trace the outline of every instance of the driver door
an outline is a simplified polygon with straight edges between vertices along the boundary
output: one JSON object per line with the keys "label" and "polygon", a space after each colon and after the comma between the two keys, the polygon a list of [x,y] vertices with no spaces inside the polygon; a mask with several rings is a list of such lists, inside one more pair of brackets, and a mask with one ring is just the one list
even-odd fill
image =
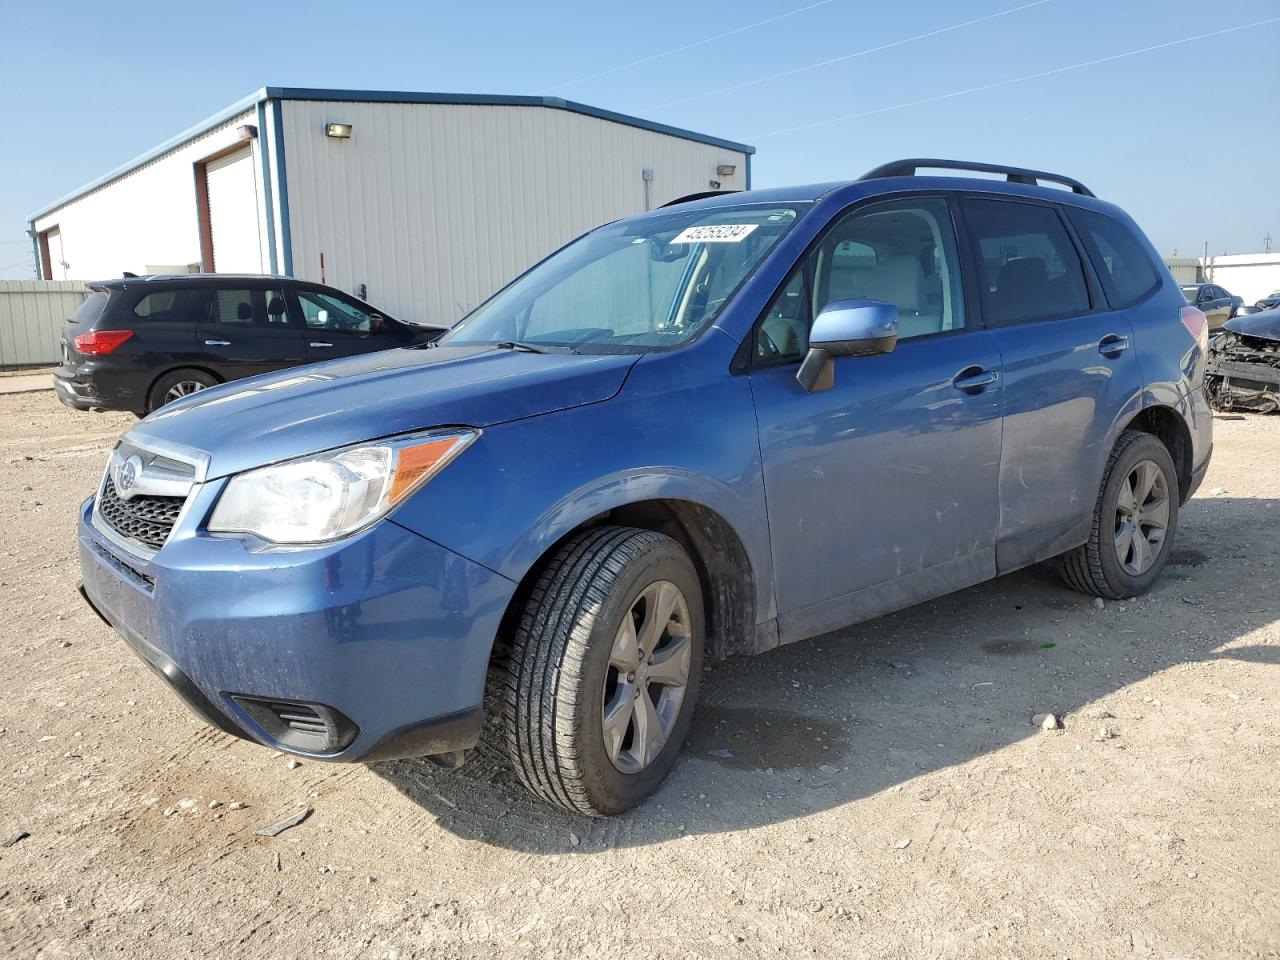
{"label": "driver door", "polygon": [[[797,265],[756,326],[750,377],[757,413],[774,565],[781,640],[789,643],[994,576],[1001,433],[999,352],[990,333],[970,322],[965,312],[955,231],[947,200],[935,197],[915,197],[859,207],[837,219]],[[834,358],[834,386],[811,394],[795,380],[813,318],[829,300],[880,299],[898,307],[898,343],[889,355]]]}

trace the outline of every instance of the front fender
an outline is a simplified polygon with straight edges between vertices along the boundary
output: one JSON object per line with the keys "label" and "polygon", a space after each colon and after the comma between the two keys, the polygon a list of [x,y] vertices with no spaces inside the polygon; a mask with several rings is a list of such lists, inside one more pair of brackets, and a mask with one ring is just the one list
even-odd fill
{"label": "front fender", "polygon": [[[710,348],[647,356],[638,363],[621,392],[611,400],[488,428],[470,448],[393,515],[393,519],[426,537],[513,580],[520,581],[547,550],[576,527],[611,509],[654,499],[689,501],[717,514],[736,532],[753,570],[756,620],[774,618],[773,580],[757,432],[749,382],[727,371],[727,355],[705,362]],[[718,333],[709,339],[722,351],[733,343]]]}

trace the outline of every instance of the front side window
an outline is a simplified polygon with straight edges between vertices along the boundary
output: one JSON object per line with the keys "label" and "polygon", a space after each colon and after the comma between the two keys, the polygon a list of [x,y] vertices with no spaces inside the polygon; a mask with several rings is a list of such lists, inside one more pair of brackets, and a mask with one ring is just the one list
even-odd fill
{"label": "front side window", "polygon": [[325,294],[309,291],[299,291],[297,295],[307,329],[335,332],[367,333],[372,331],[374,326],[371,313],[354,305]]}
{"label": "front side window", "polygon": [[985,317],[996,326],[1064,317],[1089,312],[1090,303],[1082,265],[1074,244],[1054,207],[1003,200],[966,199],[964,212],[980,253],[981,290]]}
{"label": "front side window", "polygon": [[507,341],[587,353],[643,352],[672,347],[690,341],[711,325],[740,285],[799,218],[800,205],[784,207],[744,205],[692,211],[673,210],[607,225],[568,245],[510,285],[444,335],[437,343],[495,343]]}
{"label": "front side window", "polygon": [[955,233],[946,201],[938,197],[885,202],[859,208],[840,218],[807,253],[771,301],[755,330],[755,355],[758,362],[794,362],[805,356],[812,319],[832,300],[873,299],[893,304],[898,309],[898,339],[904,340],[962,329],[965,325]]}
{"label": "front side window", "polygon": [[239,327],[288,327],[287,303],[282,292],[277,290],[216,289],[214,293],[210,318],[216,324]]}
{"label": "front side window", "polygon": [[1132,304],[1154,289],[1158,282],[1158,275],[1147,251],[1131,231],[1118,221],[1106,215],[1074,207],[1069,214],[1079,233],[1090,247],[1095,267],[1111,305],[1118,308]]}

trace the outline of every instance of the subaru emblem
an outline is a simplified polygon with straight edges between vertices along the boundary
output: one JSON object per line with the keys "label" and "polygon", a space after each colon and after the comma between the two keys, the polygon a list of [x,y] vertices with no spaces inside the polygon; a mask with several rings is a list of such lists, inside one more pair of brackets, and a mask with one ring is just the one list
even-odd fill
{"label": "subaru emblem", "polygon": [[118,494],[123,498],[128,498],[132,489],[136,486],[143,470],[142,460],[136,455],[128,458],[118,469],[115,480],[115,484]]}

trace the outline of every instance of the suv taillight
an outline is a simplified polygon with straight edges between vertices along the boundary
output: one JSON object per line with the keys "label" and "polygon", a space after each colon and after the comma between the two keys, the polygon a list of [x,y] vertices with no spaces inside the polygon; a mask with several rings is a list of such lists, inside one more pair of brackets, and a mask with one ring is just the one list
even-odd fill
{"label": "suv taillight", "polygon": [[1206,315],[1196,307],[1183,305],[1180,309],[1180,320],[1192,337],[1197,343],[1202,353],[1208,353],[1208,321]]}
{"label": "suv taillight", "polygon": [[80,353],[86,355],[100,355],[110,353],[133,335],[132,330],[108,330],[106,331],[94,331],[78,335],[73,338],[75,349]]}

